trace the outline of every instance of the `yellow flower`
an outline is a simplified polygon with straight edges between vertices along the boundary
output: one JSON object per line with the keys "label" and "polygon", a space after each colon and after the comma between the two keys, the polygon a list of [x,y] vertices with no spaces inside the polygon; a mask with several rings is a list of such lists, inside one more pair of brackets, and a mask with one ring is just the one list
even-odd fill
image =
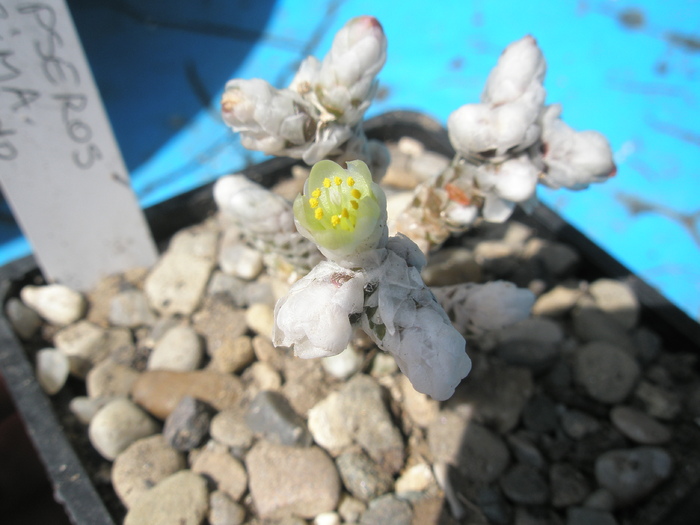
{"label": "yellow flower", "polygon": [[359,160],[347,162],[348,170],[329,160],[322,160],[314,165],[304,188],[304,193],[296,198],[293,208],[297,222],[309,235],[320,247],[332,250],[340,250],[346,253],[355,249],[362,250],[372,249],[381,236],[381,231],[386,223],[385,198],[383,192],[372,180],[371,174],[365,163]]}

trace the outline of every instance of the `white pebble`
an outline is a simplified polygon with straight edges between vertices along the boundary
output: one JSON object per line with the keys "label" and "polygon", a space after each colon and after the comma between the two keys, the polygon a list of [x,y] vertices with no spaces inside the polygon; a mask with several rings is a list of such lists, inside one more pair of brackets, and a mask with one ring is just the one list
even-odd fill
{"label": "white pebble", "polygon": [[96,413],[90,423],[88,432],[90,441],[95,449],[106,459],[112,461],[124,450],[138,439],[152,435],[158,431],[158,427],[154,420],[139,407],[127,399],[123,398],[118,398],[111,401]]}
{"label": "white pebble", "polygon": [[180,371],[192,371],[197,369],[201,361],[203,352],[202,345],[198,335],[191,327],[184,325],[178,325],[167,331],[158,341],[149,357],[147,367],[150,370],[158,369]]}
{"label": "white pebble", "polygon": [[73,323],[83,316],[86,304],[84,298],[80,293],[60,284],[52,284],[43,286],[27,285],[20,292],[20,297],[25,304],[34,310],[48,322],[55,325],[64,326]]}
{"label": "white pebble", "polygon": [[321,362],[324,369],[331,375],[342,380],[346,379],[358,371],[362,365],[363,357],[351,344],[344,351],[339,354],[333,356],[322,358]]}
{"label": "white pebble", "polygon": [[36,373],[39,384],[47,394],[52,395],[60,391],[67,379],[69,374],[69,359],[65,354],[53,348],[45,348],[37,352],[36,359]]}

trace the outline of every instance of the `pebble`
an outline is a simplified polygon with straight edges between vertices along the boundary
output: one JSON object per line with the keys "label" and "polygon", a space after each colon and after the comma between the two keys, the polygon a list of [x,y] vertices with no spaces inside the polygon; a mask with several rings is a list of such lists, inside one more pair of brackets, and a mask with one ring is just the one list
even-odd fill
{"label": "pebble", "polygon": [[396,480],[394,491],[399,498],[406,499],[411,495],[417,493],[421,493],[427,490],[431,487],[435,486],[436,482],[431,467],[425,463],[418,463],[406,469]]}
{"label": "pebble", "polygon": [[249,477],[249,489],[254,504],[260,516],[264,518],[271,518],[295,515],[304,518],[312,518],[321,513],[334,511],[339,501],[341,482],[336,468],[333,462],[323,450],[314,446],[302,448],[274,444],[261,440],[246,454],[246,466]]}
{"label": "pebble", "polygon": [[368,456],[361,451],[350,451],[342,454],[336,458],[336,466],[345,487],[352,495],[361,500],[366,502],[390,491],[393,486],[393,480],[391,475],[386,472],[381,470]]}
{"label": "pebble", "polygon": [[528,464],[518,463],[510,468],[499,481],[504,494],[512,501],[519,504],[530,505],[540,505],[546,503],[549,499],[549,488],[547,482],[537,469]]}
{"label": "pebble", "polygon": [[391,523],[393,525],[411,525],[413,517],[411,506],[406,502],[397,498],[392,494],[387,494],[371,501],[367,509],[360,520],[360,525],[375,525]]}
{"label": "pebble", "polygon": [[254,361],[255,357],[251,338],[244,335],[239,337],[231,339],[226,339],[220,346],[213,350],[209,367],[223,373],[237,373],[244,369]]}
{"label": "pebble", "polygon": [[479,422],[492,426],[500,433],[506,433],[512,430],[518,424],[523,410],[533,392],[534,385],[531,371],[525,368],[496,363],[482,370],[475,370],[470,376],[470,380],[463,383],[457,394],[448,404],[466,404],[474,411],[474,416]]}
{"label": "pebble", "polygon": [[370,373],[372,377],[379,378],[391,375],[398,371],[398,366],[393,355],[383,352],[378,352],[373,359]]}
{"label": "pebble", "polygon": [[42,324],[42,319],[35,311],[27,306],[18,297],[10,297],[5,304],[5,312],[7,317],[10,322],[15,333],[23,340],[28,340],[34,336]]}
{"label": "pebble", "polygon": [[413,386],[408,378],[402,374],[398,379],[399,384],[403,398],[403,406],[408,416],[413,423],[419,427],[425,428],[437,417],[440,407],[440,403],[425,394],[417,391]]}
{"label": "pebble", "polygon": [[96,413],[105,405],[113,399],[109,398],[92,398],[85,396],[77,396],[70,400],[69,407],[70,411],[75,415],[78,420],[85,425],[88,425]]}
{"label": "pebble", "polygon": [[584,507],[600,510],[610,512],[614,511],[615,503],[615,498],[607,489],[599,488],[591,493],[585,500],[583,504]]}
{"label": "pebble", "polygon": [[144,371],[133,385],[131,394],[134,401],[156,417],[163,420],[172,412],[184,396],[191,396],[214,406],[218,411],[235,406],[242,397],[243,389],[240,379],[234,376],[208,370],[201,370],[186,372],[160,370]]}
{"label": "pebble", "polygon": [[523,409],[522,418],[524,427],[533,432],[539,433],[547,433],[555,431],[558,427],[558,422],[557,409],[553,400],[544,394],[535,394],[528,402]]}
{"label": "pebble", "polygon": [[246,293],[247,283],[239,278],[232,275],[228,275],[219,270],[215,270],[210,279],[206,292],[208,296],[214,296],[219,295],[230,301],[236,308],[245,308],[248,304],[246,297]]}
{"label": "pebble", "polygon": [[186,467],[185,457],[169,445],[160,433],[155,435],[137,440],[117,456],[112,466],[111,473],[111,480],[115,491],[124,505],[129,508],[146,492],[161,481]]}
{"label": "pebble", "polygon": [[212,356],[216,349],[229,341],[244,335],[247,330],[244,311],[234,306],[228,301],[223,299],[219,296],[215,296],[206,300],[204,306],[192,316],[193,327],[198,334],[203,337],[206,343],[206,352]]}
{"label": "pebble", "polygon": [[211,442],[194,456],[191,462],[192,471],[202,475],[206,478],[213,481],[217,489],[223,492],[234,501],[239,501],[247,489],[248,481],[248,474],[240,461],[231,455],[226,447],[215,442]]}
{"label": "pebble", "polygon": [[618,505],[623,506],[633,503],[647,495],[656,487],[670,476],[672,472],[672,458],[664,449],[656,447],[639,447],[631,449],[612,450],[604,453],[595,462],[595,474],[598,484],[612,493]]}
{"label": "pebble", "polygon": [[189,470],[182,470],[161,481],[150,490],[143,494],[130,508],[124,520],[124,525],[171,525],[175,523],[179,525],[200,525],[206,516],[209,504],[209,497],[205,479]]}
{"label": "pebble", "polygon": [[343,410],[343,400],[338,392],[333,392],[309,410],[308,415],[308,427],[313,437],[314,441],[334,456],[353,443],[352,437],[346,426],[346,419]]}
{"label": "pebble", "polygon": [[155,434],[159,429],[157,424],[141,409],[126,398],[118,398],[109,402],[96,413],[90,422],[88,433],[90,441],[94,448],[107,460],[113,460],[130,445],[139,439]]}
{"label": "pebble", "polygon": [[480,282],[482,278],[480,265],[476,261],[472,250],[460,247],[449,247],[441,250],[431,255],[427,264],[420,273],[427,286],[445,286],[467,282]]}
{"label": "pebble", "polygon": [[621,402],[627,398],[635,386],[640,376],[640,368],[636,361],[625,352],[617,347],[605,342],[591,342],[579,348],[574,358],[574,375],[576,380],[585,390],[590,397],[603,403],[613,404]]}
{"label": "pebble", "polygon": [[71,373],[79,377],[84,378],[90,368],[108,355],[106,330],[88,321],[83,320],[64,328],[57,332],[54,338],[54,345],[69,357]]}
{"label": "pebble", "polygon": [[49,323],[58,326],[66,326],[79,320],[85,314],[86,302],[82,294],[64,285],[56,284],[50,284],[41,286],[26,285],[20,290],[20,297],[24,304],[33,310]]}
{"label": "pebble", "polygon": [[199,226],[178,232],[171,240],[168,248],[147,276],[144,285],[144,291],[151,306],[163,316],[169,316],[178,314],[190,315],[200,303],[210,275],[216,263],[217,233]]}
{"label": "pebble", "polygon": [[132,368],[118,363],[108,358],[99,363],[89,371],[86,377],[86,389],[88,396],[94,398],[123,397],[127,397],[134,383],[139,376],[138,372]]}
{"label": "pebble", "polygon": [[318,362],[314,359],[287,358],[283,362],[283,368],[281,372],[285,379],[281,391],[297,413],[306,416],[309,410],[329,393],[330,387],[322,367],[318,366]]}
{"label": "pebble", "polygon": [[597,307],[616,321],[619,325],[625,329],[629,329],[635,326],[638,320],[640,309],[640,304],[634,292],[628,284],[612,279],[603,278],[597,280],[590,284],[588,292],[593,298]]}
{"label": "pebble", "polygon": [[526,244],[524,250],[525,256],[533,256],[539,259],[543,264],[548,272],[558,277],[570,274],[580,261],[580,254],[570,246],[565,244],[545,240],[538,238],[532,238]]}
{"label": "pebble", "polygon": [[359,444],[381,468],[392,474],[398,472],[403,466],[405,451],[402,435],[396,426],[385,404],[381,388],[377,382],[367,375],[357,374],[338,390],[341,413],[345,415],[345,426],[355,442]]}
{"label": "pebble", "polygon": [[494,486],[482,486],[477,489],[474,502],[479,509],[490,523],[505,525],[511,523],[511,506],[504,496],[502,491]]}
{"label": "pebble", "polygon": [[210,425],[210,435],[217,441],[234,450],[245,451],[249,449],[253,443],[254,437],[245,420],[245,415],[240,407],[235,407],[218,412],[213,418]]}
{"label": "pebble", "polygon": [[613,515],[605,511],[583,507],[571,507],[567,509],[566,525],[616,525],[618,524]]}
{"label": "pebble", "polygon": [[612,422],[619,431],[630,439],[642,445],[660,445],[668,442],[671,438],[671,433],[668,428],[643,412],[631,407],[625,406],[615,406],[610,413],[610,418]]}
{"label": "pebble", "polygon": [[263,261],[262,254],[257,250],[241,243],[236,234],[234,239],[225,233],[223,237],[219,253],[218,262],[219,266],[224,273],[235,276],[244,280],[253,280],[263,271]]}
{"label": "pebble", "polygon": [[278,371],[275,370],[269,363],[254,361],[247,369],[244,373],[244,378],[249,377],[253,381],[253,386],[248,388],[250,388],[252,392],[259,391],[280,391],[282,383],[282,379]]}
{"label": "pebble", "polygon": [[148,358],[147,369],[154,370],[191,371],[198,369],[203,357],[202,342],[194,329],[186,325],[176,325],[165,332],[158,340]]}
{"label": "pebble", "polygon": [[255,335],[252,340],[255,356],[258,361],[271,365],[274,369],[279,370],[283,369],[284,352],[274,346],[269,338],[258,335]]}
{"label": "pebble", "polygon": [[576,286],[558,285],[547,292],[539,296],[533,306],[532,313],[535,316],[561,317],[573,309],[583,292]]}
{"label": "pebble", "polygon": [[340,503],[338,505],[338,513],[345,522],[350,523],[357,523],[366,509],[366,504],[358,499],[346,493],[344,493],[341,497]]}
{"label": "pebble", "polygon": [[672,421],[680,415],[683,405],[680,396],[676,393],[665,388],[643,380],[639,383],[633,395],[643,403],[645,410],[650,416],[667,421]]}
{"label": "pebble", "polygon": [[231,499],[227,494],[219,490],[211,492],[209,499],[209,510],[208,519],[209,525],[241,525],[245,522],[246,512],[244,507]]}
{"label": "pebble", "polygon": [[542,469],[545,465],[545,460],[542,454],[535,444],[529,438],[516,434],[509,434],[506,438],[507,442],[516,458],[519,462],[526,463],[538,469]]}
{"label": "pebble", "polygon": [[341,380],[345,380],[360,370],[364,360],[363,354],[356,350],[351,344],[346,349],[339,354],[321,359],[321,363],[325,371],[334,377]]}
{"label": "pebble", "polygon": [[596,307],[579,307],[575,308],[572,314],[572,324],[574,333],[582,342],[603,341],[627,350],[631,355],[634,351],[634,345],[626,330],[621,326],[611,317]]}
{"label": "pebble", "polygon": [[255,303],[250,305],[246,311],[245,317],[247,326],[254,332],[257,334],[271,339],[274,325],[274,310],[272,306],[266,303]]}
{"label": "pebble", "polygon": [[549,469],[549,485],[551,492],[551,502],[554,507],[561,508],[567,507],[581,503],[587,497],[591,490],[591,485],[583,473],[572,465],[567,463],[553,463]]}
{"label": "pebble", "polygon": [[560,417],[561,427],[568,436],[574,439],[579,440],[598,431],[601,426],[598,420],[592,416],[578,410],[572,409],[563,411]]}
{"label": "pebble", "polygon": [[559,346],[564,339],[563,331],[557,322],[544,318],[532,318],[504,327],[498,334],[499,342],[497,348],[497,354],[509,364],[524,366],[538,372],[549,368],[559,356]]}
{"label": "pebble", "polygon": [[428,445],[435,461],[450,464],[470,480],[483,483],[491,483],[497,480],[503,473],[510,463],[510,455],[507,447],[501,438],[496,434],[482,425],[452,411],[442,411],[438,417],[429,426],[427,430]]}
{"label": "pebble", "polygon": [[338,513],[334,512],[325,512],[327,513],[322,513],[316,516],[313,521],[313,525],[341,525],[341,519]]}
{"label": "pebble", "polygon": [[312,442],[312,437],[303,418],[294,411],[284,396],[277,392],[261,391],[251,402],[246,415],[246,422],[252,431],[263,435],[268,441],[284,445],[297,446],[309,446]]}
{"label": "pebble", "polygon": [[131,288],[120,292],[110,300],[109,322],[114,326],[133,328],[146,325],[150,325],[154,323],[156,318],[151,310],[145,295],[140,289]]}
{"label": "pebble", "polygon": [[45,348],[38,351],[36,355],[36,374],[38,382],[44,391],[49,395],[54,395],[62,389],[69,375],[69,360],[65,353],[53,348]]}
{"label": "pebble", "polygon": [[208,434],[210,422],[215,410],[208,404],[189,396],[184,396],[173,411],[166,418],[163,430],[163,434],[170,446],[179,451],[188,451],[201,445]]}

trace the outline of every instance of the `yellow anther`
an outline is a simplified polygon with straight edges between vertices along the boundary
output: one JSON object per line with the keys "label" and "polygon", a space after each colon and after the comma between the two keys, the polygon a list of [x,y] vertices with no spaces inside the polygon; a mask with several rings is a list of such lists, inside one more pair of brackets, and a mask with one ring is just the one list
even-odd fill
{"label": "yellow anther", "polygon": [[342,184],[342,178],[338,176],[335,176],[334,179],[334,184],[338,186]]}
{"label": "yellow anther", "polygon": [[314,215],[317,220],[321,220],[323,217],[323,212],[322,208],[317,208],[314,213]]}
{"label": "yellow anther", "polygon": [[321,192],[320,188],[316,188],[311,194],[312,197],[317,199],[321,196]]}
{"label": "yellow anther", "polygon": [[313,197],[309,199],[309,203],[312,209],[317,207],[319,204],[319,202],[317,198]]}
{"label": "yellow anther", "polygon": [[323,182],[323,186],[326,188],[330,188],[331,184],[331,182],[329,178],[324,178]]}
{"label": "yellow anther", "polygon": [[355,182],[355,180],[351,177],[347,177],[346,184],[350,187],[354,186]]}
{"label": "yellow anther", "polygon": [[357,210],[359,206],[358,202],[354,200],[352,200],[351,199],[350,204],[354,210]]}
{"label": "yellow anther", "polygon": [[361,193],[359,190],[355,189],[354,188],[351,192],[352,197],[356,198],[354,199],[358,199],[361,197]]}
{"label": "yellow anther", "polygon": [[341,220],[339,215],[333,215],[331,218],[331,223],[333,227],[336,227],[340,223],[340,219]]}
{"label": "yellow anther", "polygon": [[348,218],[349,216],[349,214],[347,208],[343,208],[340,215],[341,218]]}

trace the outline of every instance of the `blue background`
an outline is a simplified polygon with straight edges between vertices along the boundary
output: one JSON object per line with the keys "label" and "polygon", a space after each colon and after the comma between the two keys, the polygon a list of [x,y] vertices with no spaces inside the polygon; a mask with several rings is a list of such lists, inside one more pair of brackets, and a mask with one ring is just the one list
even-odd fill
{"label": "blue background", "polygon": [[[505,46],[527,34],[535,36],[548,62],[547,103],[562,102],[564,120],[575,129],[597,129],[610,140],[619,167],[616,178],[581,192],[540,190],[540,198],[694,318],[700,317],[700,122],[698,109],[700,66],[700,3],[696,0],[652,1],[520,1],[454,0],[449,1],[291,0],[209,0],[205,2],[113,0],[68,0],[69,5],[132,178],[132,184],[144,208],[263,159],[262,155],[245,150],[218,117],[218,100],[227,79],[262,77],[280,88],[287,85],[300,61],[308,55],[324,56],[336,31],[351,17],[369,13],[381,21],[389,41],[388,61],[380,74],[381,90],[367,117],[399,108],[423,111],[444,124],[449,114],[461,105],[478,100],[487,75]],[[17,232],[6,209],[0,228],[0,264],[29,252],[30,248]]]}

